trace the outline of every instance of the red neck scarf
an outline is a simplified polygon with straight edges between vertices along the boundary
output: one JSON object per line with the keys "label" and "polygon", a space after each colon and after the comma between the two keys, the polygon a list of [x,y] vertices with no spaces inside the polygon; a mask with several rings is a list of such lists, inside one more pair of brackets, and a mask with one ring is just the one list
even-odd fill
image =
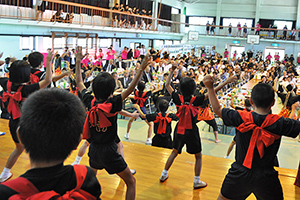
{"label": "red neck scarf", "polygon": [[[110,112],[112,108],[112,103],[108,103],[104,102],[105,103],[98,104],[92,107],[88,113],[86,118],[83,130],[83,139],[87,139],[91,137],[90,132],[90,126],[92,127],[96,127],[96,130],[99,132],[106,132],[107,127],[108,127],[112,126],[111,122],[106,118],[108,117],[112,117],[116,115],[118,113],[110,113]],[[95,102],[94,100],[91,102]],[[93,105],[94,103],[90,104]]]}
{"label": "red neck scarf", "polygon": [[47,191],[41,192],[28,180],[22,177],[19,177],[11,181],[10,181],[3,183],[3,184],[12,189],[18,192],[18,194],[13,195],[10,199],[18,200],[29,199],[48,199],[67,200],[72,199],[85,200],[89,199],[90,200],[96,200],[96,197],[85,191],[81,189],[82,185],[84,182],[86,178],[87,173],[87,169],[85,166],[81,165],[76,165],[75,164],[74,169],[76,175],[77,183],[76,187],[72,190],[67,192],[63,195],[62,196],[53,190],[51,191]]}
{"label": "red neck scarf", "polygon": [[139,95],[138,97],[139,91],[136,90],[135,93],[134,100],[136,100],[136,104],[138,104],[141,108],[145,106],[146,105],[144,105],[146,100],[148,99],[146,98],[145,97],[147,93],[145,91],[140,98]]}
{"label": "red neck scarf", "polygon": [[26,99],[24,98],[22,98],[21,91],[21,90],[23,87],[24,86],[19,86],[18,90],[14,93],[11,93],[11,90],[12,82],[8,81],[7,84],[7,91],[9,92],[3,92],[3,97],[1,97],[2,101],[2,102],[6,102],[8,99],[9,98],[8,108],[8,112],[11,114],[12,114],[13,119],[16,119],[20,117],[21,115],[20,106],[19,108],[18,102],[19,102]]}
{"label": "red neck scarf", "polygon": [[276,139],[277,140],[281,138],[281,136],[279,135],[274,134],[264,129],[264,128],[269,126],[275,123],[280,117],[281,116],[270,114],[266,117],[264,121],[260,127],[255,124],[253,120],[253,116],[251,112],[239,111],[238,111],[240,115],[244,122],[244,123],[240,124],[237,128],[241,133],[244,133],[252,130],[253,132],[251,138],[246,156],[244,160],[243,165],[251,170],[254,150],[256,146],[257,148],[261,159],[264,155],[264,146],[268,147],[274,143]]}
{"label": "red neck scarf", "polygon": [[156,123],[160,123],[159,124],[157,131],[157,134],[164,134],[166,133],[166,129],[167,123],[169,123],[173,120],[167,116],[170,114],[166,114],[164,118],[161,113],[158,113],[158,114],[155,121],[152,122]]}
{"label": "red neck scarf", "polygon": [[192,114],[194,118],[198,113],[198,107],[192,105],[196,97],[192,97],[192,98],[189,103],[190,104],[186,104],[182,95],[179,95],[180,100],[182,104],[179,107],[178,105],[178,110],[176,114],[177,117],[179,117],[178,127],[177,129],[177,133],[180,134],[184,135],[186,129],[191,129],[193,128],[192,119]]}

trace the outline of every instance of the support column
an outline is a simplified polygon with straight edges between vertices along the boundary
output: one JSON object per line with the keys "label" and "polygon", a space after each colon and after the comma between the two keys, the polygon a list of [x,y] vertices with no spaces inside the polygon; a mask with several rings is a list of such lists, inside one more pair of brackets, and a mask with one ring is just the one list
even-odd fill
{"label": "support column", "polygon": [[[158,4],[158,0],[154,0],[153,3],[152,10],[152,14],[154,18],[158,18],[158,8],[159,10]],[[154,30],[155,29],[158,28],[155,26],[158,26],[157,21],[158,20],[156,20],[152,22],[152,26]]]}
{"label": "support column", "polygon": [[216,15],[216,20],[215,25],[220,25],[221,12],[222,0],[217,0],[217,4]]}
{"label": "support column", "polygon": [[294,28],[299,29],[300,27],[300,0],[298,0],[297,13],[296,23],[296,27]]}
{"label": "support column", "polygon": [[260,8],[261,0],[256,0],[256,4],[255,17],[255,22],[253,26],[255,27],[257,23],[258,21],[259,23],[260,17]]}

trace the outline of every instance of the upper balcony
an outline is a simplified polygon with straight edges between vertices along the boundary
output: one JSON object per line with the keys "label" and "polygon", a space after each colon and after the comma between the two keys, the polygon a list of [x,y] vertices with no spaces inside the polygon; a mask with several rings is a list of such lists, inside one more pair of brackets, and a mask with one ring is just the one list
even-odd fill
{"label": "upper balcony", "polygon": [[[97,7],[58,0],[44,0],[48,3],[42,16],[30,3],[25,4],[32,1],[16,0],[2,0],[0,6],[0,23],[11,23],[11,21],[6,21],[3,19],[12,19],[21,24],[30,25],[39,25],[51,27],[55,26],[65,28],[91,29],[95,30],[119,32],[140,33],[171,35],[179,37],[182,37],[190,31],[194,31],[201,35],[207,35],[207,29],[209,30],[208,34],[220,37],[234,37],[236,36],[245,37],[243,33],[243,27],[240,27],[241,31],[240,32],[238,27],[231,27],[231,35],[229,32],[230,27],[226,26],[211,25],[209,26],[197,24],[189,24],[185,23],[185,15],[180,14],[176,15],[172,15],[172,21],[141,15],[131,14],[127,12],[123,12]],[[254,34],[258,28],[259,29],[259,33],[262,38],[292,40],[299,40],[298,34],[300,30],[294,30],[272,29],[265,28],[247,27],[247,34]],[[56,12],[62,8],[64,14],[55,16]],[[66,19],[67,14],[71,14],[68,19]],[[212,27],[214,27],[214,33],[211,32]]]}

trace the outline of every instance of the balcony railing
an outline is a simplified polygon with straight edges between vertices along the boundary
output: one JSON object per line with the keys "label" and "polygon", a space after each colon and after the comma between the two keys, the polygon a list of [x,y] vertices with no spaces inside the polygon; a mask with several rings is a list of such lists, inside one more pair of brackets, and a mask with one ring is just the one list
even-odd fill
{"label": "balcony railing", "polygon": [[[32,20],[56,23],[62,23],[75,24],[83,26],[88,25],[94,27],[108,27],[122,29],[144,30],[174,33],[186,33],[189,31],[197,31],[203,35],[207,34],[206,29],[206,25],[194,24],[190,24],[174,21],[166,20],[140,15],[131,14],[98,7],[63,1],[57,0],[46,0],[47,4],[46,9],[43,13],[43,15],[32,5],[31,0],[0,0],[0,18],[7,18],[18,19],[19,21],[26,20]],[[265,28],[247,27],[247,34],[255,34],[256,29],[260,29],[260,37],[269,36],[269,38],[279,39],[283,37],[285,30],[286,32],[286,38],[291,39],[300,39],[297,37],[300,30],[295,30],[273,29]],[[215,27],[215,34],[210,35],[223,36],[230,36],[233,37],[238,36],[238,28],[242,28],[240,37],[244,37],[243,32],[243,27],[232,27],[232,33],[229,35],[228,30],[229,26],[221,26],[215,25],[208,28]],[[63,20],[52,18],[59,9],[62,9],[64,13],[73,13],[73,17],[69,20]],[[291,37],[294,32],[295,38]],[[120,24],[121,20],[125,23]],[[274,37],[275,33],[277,37]]]}

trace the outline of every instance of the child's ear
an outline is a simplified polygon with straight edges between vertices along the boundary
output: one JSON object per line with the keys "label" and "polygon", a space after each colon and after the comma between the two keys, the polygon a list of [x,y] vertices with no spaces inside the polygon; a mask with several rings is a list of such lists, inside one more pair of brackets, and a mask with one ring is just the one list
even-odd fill
{"label": "child's ear", "polygon": [[249,101],[250,99],[250,104],[251,104],[253,108],[255,105],[251,97],[250,98]]}
{"label": "child's ear", "polygon": [[19,125],[16,131],[17,135],[17,139],[18,138],[20,144],[22,144],[22,142],[20,138],[19,133],[20,126]]}

